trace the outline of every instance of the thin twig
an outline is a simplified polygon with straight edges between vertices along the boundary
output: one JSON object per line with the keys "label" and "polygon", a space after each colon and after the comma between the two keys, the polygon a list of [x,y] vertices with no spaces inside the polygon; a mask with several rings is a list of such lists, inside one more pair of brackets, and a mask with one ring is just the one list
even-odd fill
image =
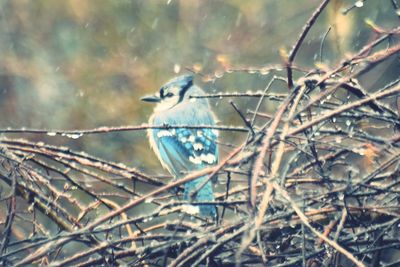
{"label": "thin twig", "polygon": [[308,20],[303,28],[301,33],[298,38],[295,44],[290,52],[288,57],[287,68],[288,86],[290,90],[293,86],[292,69],[292,64],[297,54],[297,53],[301,46],[310,29],[311,29],[317,19],[330,0],[325,0],[321,2],[321,3],[314,12]]}

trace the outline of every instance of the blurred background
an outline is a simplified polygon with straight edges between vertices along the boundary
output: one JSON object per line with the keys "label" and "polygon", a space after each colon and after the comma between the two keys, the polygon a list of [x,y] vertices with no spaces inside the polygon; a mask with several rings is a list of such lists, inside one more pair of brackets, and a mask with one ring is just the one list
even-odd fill
{"label": "blurred background", "polygon": [[[138,99],[143,95],[157,91],[162,84],[174,76],[194,70],[197,74],[194,80],[208,92],[241,92],[263,90],[273,75],[285,75],[285,71],[270,73],[262,69],[271,64],[282,64],[281,55],[290,50],[305,23],[320,1],[316,0],[254,0],[250,1],[234,0],[114,0],[90,1],[70,0],[60,1],[0,0],[0,13],[0,128],[87,129],[105,126],[139,125],[147,122],[153,106]],[[373,1],[336,0],[331,2],[309,34],[296,59],[296,63],[305,67],[313,68],[316,61],[333,67],[345,56],[361,48],[374,34],[364,21],[367,19],[377,23],[380,27],[388,29],[398,25],[399,18],[389,0]],[[6,135],[71,147],[112,161],[121,162],[151,174],[164,173],[149,147],[144,131],[132,131],[84,136],[78,139],[40,135]],[[398,76],[399,60],[387,60],[360,82],[369,90],[378,89],[382,82]],[[225,99],[216,101],[211,99],[213,108],[223,125],[242,125],[241,120]],[[239,99],[236,104],[245,112],[255,99]],[[224,133],[223,142],[233,142],[245,136]],[[323,49],[323,59],[319,58],[320,43],[330,27]],[[261,111],[271,113],[274,109],[274,104],[268,101]],[[287,87],[283,85],[272,89],[275,92],[287,92]],[[342,12],[356,3],[356,7],[345,14]],[[230,68],[248,70],[238,72],[226,70]],[[222,155],[232,148],[221,147]]]}

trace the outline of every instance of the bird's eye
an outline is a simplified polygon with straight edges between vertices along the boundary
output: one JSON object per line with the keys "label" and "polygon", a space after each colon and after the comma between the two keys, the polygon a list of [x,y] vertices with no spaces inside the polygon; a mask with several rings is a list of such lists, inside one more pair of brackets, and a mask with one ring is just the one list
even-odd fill
{"label": "bird's eye", "polygon": [[174,94],[170,92],[165,95],[167,97],[172,97],[173,95]]}
{"label": "bird's eye", "polygon": [[165,97],[164,96],[164,90],[162,87],[160,90],[160,94],[159,92],[161,98]]}

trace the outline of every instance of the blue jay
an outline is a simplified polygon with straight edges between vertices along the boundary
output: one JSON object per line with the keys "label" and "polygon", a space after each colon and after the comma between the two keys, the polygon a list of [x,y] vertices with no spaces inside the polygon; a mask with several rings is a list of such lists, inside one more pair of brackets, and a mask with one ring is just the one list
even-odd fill
{"label": "blue jay", "polygon": [[[218,163],[218,148],[216,142],[218,134],[216,130],[207,128],[199,129],[177,128],[169,129],[148,129],[148,135],[150,144],[163,166],[165,168],[178,179],[183,177],[192,171],[199,170]],[[186,125],[190,126],[207,125],[215,125],[215,120],[207,99],[205,98],[190,98],[191,95],[204,95],[202,89],[193,84],[193,76],[189,75],[183,75],[172,79],[160,88],[159,92],[151,96],[142,97],[142,101],[153,102],[157,103],[148,123],[155,126],[174,125]],[[213,190],[211,181],[208,181],[203,188],[198,191],[193,200],[200,202],[206,202],[214,200]],[[194,191],[203,183],[207,176],[203,176],[189,182],[184,185],[184,199],[191,201],[191,193]],[[200,215],[216,217],[216,207],[213,205],[199,205]]]}

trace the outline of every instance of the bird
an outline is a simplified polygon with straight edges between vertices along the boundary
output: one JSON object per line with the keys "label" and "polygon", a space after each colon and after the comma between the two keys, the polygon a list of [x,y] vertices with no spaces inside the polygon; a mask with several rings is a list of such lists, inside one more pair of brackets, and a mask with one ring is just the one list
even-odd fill
{"label": "bird", "polygon": [[[195,98],[190,96],[202,96],[206,93],[198,86],[193,83],[194,75],[181,75],[170,80],[162,86],[157,94],[141,97],[142,101],[157,103],[153,112],[149,119],[149,125],[164,127],[162,128],[150,128],[147,132],[151,147],[154,151],[162,165],[167,171],[177,179],[182,178],[190,172],[201,170],[210,166],[218,165],[219,158],[219,153],[217,143],[218,135],[218,131],[211,127],[207,128],[176,128],[167,126],[216,126],[216,118],[211,109],[207,98]],[[183,199],[192,202],[214,202],[213,183],[210,179],[200,190],[198,189],[209,177],[206,175],[185,183],[184,190]],[[192,206],[191,212],[198,213],[203,216],[216,218],[217,210],[215,205],[208,204]]]}

